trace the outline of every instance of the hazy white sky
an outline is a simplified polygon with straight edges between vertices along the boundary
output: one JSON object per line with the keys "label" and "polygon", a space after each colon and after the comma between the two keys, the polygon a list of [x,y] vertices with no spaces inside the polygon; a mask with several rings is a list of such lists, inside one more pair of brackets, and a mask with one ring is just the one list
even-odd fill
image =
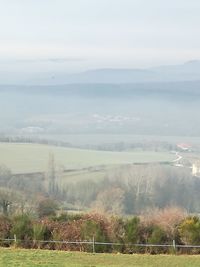
{"label": "hazy white sky", "polygon": [[200,0],[170,0],[166,1],[160,0],[0,0],[0,69],[19,70],[27,69],[32,70],[58,70],[77,71],[86,69],[108,67],[145,67],[163,64],[174,64],[193,59],[200,59]]}

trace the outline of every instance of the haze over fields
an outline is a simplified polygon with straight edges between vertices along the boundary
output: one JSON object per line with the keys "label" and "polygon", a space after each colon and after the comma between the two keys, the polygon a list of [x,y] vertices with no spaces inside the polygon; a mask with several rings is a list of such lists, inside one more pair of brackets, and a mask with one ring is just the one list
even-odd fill
{"label": "haze over fields", "polygon": [[200,93],[199,89],[200,85],[200,81],[187,81],[185,82],[160,82],[104,84],[100,83],[83,84],[74,84],[41,86],[16,86],[0,85],[0,132],[7,134],[19,134],[23,135],[32,134],[40,135],[57,134],[80,134],[84,133],[91,134],[121,134],[144,135],[159,135],[198,136],[200,131],[199,117],[198,114],[200,110]]}
{"label": "haze over fields", "polygon": [[3,3],[0,13],[0,23],[5,26],[0,30],[1,37],[0,50],[0,133],[5,134],[24,135],[35,134],[45,136],[54,134],[105,134],[157,135],[199,136],[199,120],[197,115],[199,111],[200,59],[198,22],[200,23],[198,10],[200,6],[197,1],[188,1],[171,0],[165,3],[155,0],[148,2],[144,0],[107,1],[103,0],[70,1],[58,0],[58,5],[51,1],[44,1],[39,4],[32,0],[26,3]]}

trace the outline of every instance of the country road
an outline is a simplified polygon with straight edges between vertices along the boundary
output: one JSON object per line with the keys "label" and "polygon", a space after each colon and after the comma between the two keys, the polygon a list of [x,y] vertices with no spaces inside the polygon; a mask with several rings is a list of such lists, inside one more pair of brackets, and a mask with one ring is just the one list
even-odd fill
{"label": "country road", "polygon": [[173,160],[174,163],[179,162],[183,157],[178,153],[180,152],[175,152],[175,154],[177,158]]}

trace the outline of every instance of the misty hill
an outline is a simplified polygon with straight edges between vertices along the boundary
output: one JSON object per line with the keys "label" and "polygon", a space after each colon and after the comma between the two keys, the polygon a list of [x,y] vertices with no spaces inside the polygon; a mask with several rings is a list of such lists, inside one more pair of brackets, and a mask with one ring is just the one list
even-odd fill
{"label": "misty hill", "polygon": [[182,65],[162,66],[153,68],[145,69],[100,69],[88,71],[77,74],[71,75],[66,78],[66,82],[75,83],[140,83],[159,82],[182,81],[194,81],[200,79],[200,61],[189,61]]}
{"label": "misty hill", "polygon": [[34,72],[19,72],[21,73],[13,72],[0,72],[0,84],[4,84],[45,85],[59,85],[76,83],[81,84],[99,83],[108,84],[133,83],[165,82],[188,81],[195,81],[200,79],[200,61],[191,61],[184,63],[186,64],[179,65],[163,66],[145,69],[121,69],[109,68],[105,69],[89,70],[84,72],[72,74],[68,74],[67,72],[57,72],[59,71],[51,72],[38,73]]}

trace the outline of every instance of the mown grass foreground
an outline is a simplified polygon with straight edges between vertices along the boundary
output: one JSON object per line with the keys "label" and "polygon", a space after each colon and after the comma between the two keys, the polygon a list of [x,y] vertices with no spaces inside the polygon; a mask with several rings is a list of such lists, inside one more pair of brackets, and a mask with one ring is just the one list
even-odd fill
{"label": "mown grass foreground", "polygon": [[15,266],[18,267],[34,267],[36,266],[45,267],[108,267],[116,266],[117,267],[133,267],[189,267],[200,267],[200,256],[191,256],[183,255],[179,256],[169,255],[136,255],[108,254],[95,254],[87,253],[71,252],[39,250],[8,249],[0,249],[0,266],[11,267]]}

